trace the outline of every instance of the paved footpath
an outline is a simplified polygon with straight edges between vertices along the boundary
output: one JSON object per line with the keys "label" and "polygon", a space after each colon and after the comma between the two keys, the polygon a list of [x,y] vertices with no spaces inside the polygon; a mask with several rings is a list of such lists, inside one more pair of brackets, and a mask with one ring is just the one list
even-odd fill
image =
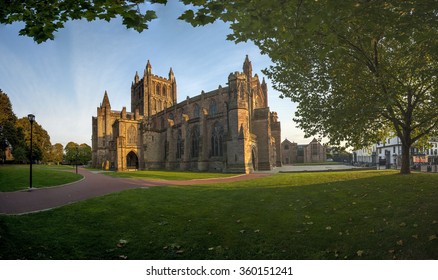
{"label": "paved footpath", "polygon": [[0,214],[21,214],[46,210],[62,206],[91,198],[105,195],[111,193],[129,189],[159,186],[176,186],[217,183],[235,182],[268,176],[268,174],[251,173],[251,174],[233,176],[233,177],[206,179],[184,180],[153,180],[133,179],[115,178],[98,173],[94,173],[80,167],[79,173],[85,177],[82,180],[62,186],[48,188],[34,189],[32,191],[0,192]]}

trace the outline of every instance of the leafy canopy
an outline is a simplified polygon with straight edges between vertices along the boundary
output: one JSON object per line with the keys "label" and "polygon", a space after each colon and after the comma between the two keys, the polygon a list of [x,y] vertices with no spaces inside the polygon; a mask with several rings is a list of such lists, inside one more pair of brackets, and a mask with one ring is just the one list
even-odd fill
{"label": "leafy canopy", "polygon": [[54,33],[59,29],[64,27],[64,23],[71,20],[85,19],[89,21],[98,19],[109,21],[119,16],[121,17],[125,26],[140,32],[148,28],[148,23],[152,20],[156,18],[156,13],[152,10],[141,11],[139,4],[146,2],[166,4],[168,0],[157,0],[143,1],[135,0],[129,1],[107,0],[62,0],[48,1],[34,0],[16,1],[4,0],[0,2],[0,24],[10,24],[16,22],[24,22],[25,26],[19,33],[33,38],[38,44],[54,38]]}
{"label": "leafy canopy", "polygon": [[438,124],[437,62],[438,50],[438,7],[435,0],[415,1],[336,0],[296,1],[273,0],[195,1],[185,0],[186,4],[194,4],[197,8],[186,12],[180,17],[195,26],[205,24],[218,19],[231,23],[232,34],[227,38],[238,42],[250,40],[272,59],[273,65],[264,72],[274,81],[274,87],[282,93],[282,97],[289,97],[299,104],[295,120],[308,135],[319,133],[330,138],[332,143],[343,141],[355,146],[363,146],[382,138],[389,130],[397,134],[408,147],[420,138],[436,132]]}

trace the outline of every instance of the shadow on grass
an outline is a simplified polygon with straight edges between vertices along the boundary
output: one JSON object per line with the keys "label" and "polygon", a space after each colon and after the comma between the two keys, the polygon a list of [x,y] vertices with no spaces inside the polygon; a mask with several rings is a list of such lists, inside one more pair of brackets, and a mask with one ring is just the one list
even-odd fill
{"label": "shadow on grass", "polygon": [[210,259],[438,259],[438,243],[436,239],[438,227],[437,184],[438,176],[433,174],[412,174],[408,176],[399,176],[392,172],[368,172],[280,174],[252,181],[202,186],[162,187],[124,191],[50,211],[20,216],[6,216],[0,217],[8,233],[6,242],[0,240],[0,258],[56,259]]}

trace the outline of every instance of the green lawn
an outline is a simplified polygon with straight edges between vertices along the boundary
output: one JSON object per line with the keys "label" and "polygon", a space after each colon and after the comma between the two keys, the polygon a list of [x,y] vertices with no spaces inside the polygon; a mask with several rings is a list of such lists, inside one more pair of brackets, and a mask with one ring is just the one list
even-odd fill
{"label": "green lawn", "polygon": [[[33,165],[32,171],[33,175],[32,183],[34,188],[39,188],[43,187],[56,186],[76,181],[82,178],[82,175],[76,174],[72,172],[65,172],[67,171],[71,171],[74,169],[69,166],[45,165]],[[29,165],[4,165],[0,167],[0,192],[18,191],[29,188]]]}
{"label": "green lawn", "polygon": [[415,173],[407,176],[399,175],[393,171],[358,171],[352,172],[278,174],[251,181],[203,186],[161,187],[125,191],[44,212],[18,216],[0,216],[0,259],[217,259],[438,259],[438,174]]}
{"label": "green lawn", "polygon": [[104,174],[109,176],[123,178],[150,179],[178,180],[204,179],[211,178],[220,178],[225,177],[236,176],[236,174],[215,173],[201,172],[192,172],[170,171],[161,171],[154,170],[150,171],[137,171],[115,172],[108,172]]}

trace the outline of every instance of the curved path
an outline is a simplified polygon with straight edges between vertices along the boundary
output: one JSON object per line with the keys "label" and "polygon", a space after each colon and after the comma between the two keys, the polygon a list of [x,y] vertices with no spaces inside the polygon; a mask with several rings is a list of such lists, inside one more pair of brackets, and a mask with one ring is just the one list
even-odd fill
{"label": "curved path", "polygon": [[254,173],[223,178],[202,179],[188,180],[153,180],[133,179],[115,178],[98,173],[94,173],[84,169],[80,168],[79,173],[85,177],[82,180],[62,186],[48,188],[34,189],[32,191],[0,192],[0,214],[21,214],[51,209],[91,198],[105,195],[111,193],[129,189],[159,186],[193,185],[200,184],[221,183],[241,181],[267,176],[270,174],[262,174]]}

